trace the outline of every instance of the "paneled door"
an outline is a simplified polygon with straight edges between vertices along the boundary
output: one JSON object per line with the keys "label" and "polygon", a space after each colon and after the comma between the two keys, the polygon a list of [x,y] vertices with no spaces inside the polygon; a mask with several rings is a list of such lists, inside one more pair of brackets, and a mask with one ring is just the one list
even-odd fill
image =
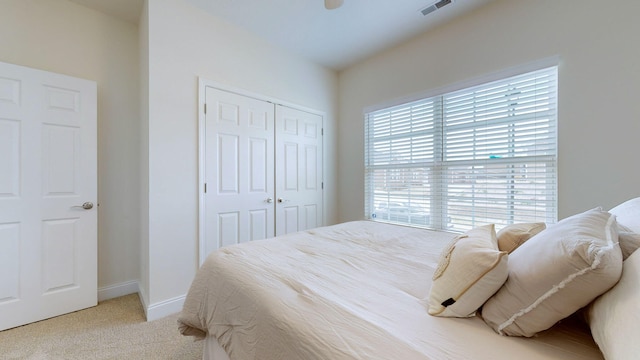
{"label": "paneled door", "polygon": [[321,226],[323,212],[322,151],[322,116],[285,106],[277,105],[276,111],[276,235],[282,235],[288,233],[305,230]]}
{"label": "paneled door", "polygon": [[97,88],[94,82],[0,62],[0,330],[6,329],[96,305],[97,301],[97,186],[96,98]]}
{"label": "paneled door", "polygon": [[204,193],[201,199],[200,263],[211,252],[221,247],[317,227],[323,225],[322,142],[322,116],[265,100],[257,96],[250,96],[205,85],[200,85],[204,92],[204,125],[201,149],[201,170],[204,174]]}
{"label": "paneled door", "polygon": [[206,86],[205,155],[205,179],[206,183],[205,204],[205,254],[223,246],[272,237],[274,233],[274,105],[268,102]]}

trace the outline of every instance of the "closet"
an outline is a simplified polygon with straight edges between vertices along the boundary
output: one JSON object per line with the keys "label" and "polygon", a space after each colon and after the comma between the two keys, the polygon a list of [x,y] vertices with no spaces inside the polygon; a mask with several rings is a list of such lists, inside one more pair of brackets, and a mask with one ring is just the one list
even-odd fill
{"label": "closet", "polygon": [[223,246],[267,238],[316,227],[323,225],[323,157],[322,134],[323,116],[315,112],[277,103],[264,98],[244,94],[206,85],[201,86],[203,111],[200,124],[202,188],[201,205],[200,263],[212,251]]}

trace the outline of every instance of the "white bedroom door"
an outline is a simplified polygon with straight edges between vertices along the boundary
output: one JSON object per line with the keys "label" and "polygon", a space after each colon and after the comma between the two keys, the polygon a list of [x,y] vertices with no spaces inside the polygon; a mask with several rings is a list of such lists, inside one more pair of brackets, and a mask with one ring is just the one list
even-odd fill
{"label": "white bedroom door", "polygon": [[322,124],[322,116],[285,106],[277,105],[276,111],[276,235],[281,235],[293,232],[305,230],[321,226],[323,213],[323,186],[322,161],[323,157]]}
{"label": "white bedroom door", "polygon": [[96,305],[97,301],[97,185],[96,98],[97,88],[94,82],[0,62],[0,330],[14,327]]}
{"label": "white bedroom door", "polygon": [[206,185],[205,202],[205,229],[206,237],[204,253],[208,253],[223,246],[272,237],[274,232],[274,104],[210,87],[206,87],[205,142],[205,181]]}

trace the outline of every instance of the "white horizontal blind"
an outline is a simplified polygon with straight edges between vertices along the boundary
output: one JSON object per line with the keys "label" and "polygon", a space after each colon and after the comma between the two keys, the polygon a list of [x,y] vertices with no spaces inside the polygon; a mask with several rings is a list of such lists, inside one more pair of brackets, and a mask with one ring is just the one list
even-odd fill
{"label": "white horizontal blind", "polygon": [[557,72],[555,67],[494,82],[444,95],[443,139],[444,149],[440,172],[445,186],[441,189],[445,204],[445,210],[456,228],[462,230],[489,223],[504,225],[512,223],[534,221],[555,222],[557,197],[556,146]]}
{"label": "white horizontal blind", "polygon": [[498,228],[511,223],[540,221],[553,223],[556,219],[557,189],[556,154],[557,68],[553,67],[366,114],[365,127],[365,214],[372,219],[425,226],[433,228],[462,231],[488,223],[495,223]]}
{"label": "white horizontal blind", "polygon": [[366,213],[375,219],[430,226],[431,187],[427,184],[433,164],[436,160],[435,146],[437,134],[435,123],[436,119],[441,117],[440,108],[434,99],[426,99],[368,114],[365,124],[365,160],[366,184],[367,192]]}

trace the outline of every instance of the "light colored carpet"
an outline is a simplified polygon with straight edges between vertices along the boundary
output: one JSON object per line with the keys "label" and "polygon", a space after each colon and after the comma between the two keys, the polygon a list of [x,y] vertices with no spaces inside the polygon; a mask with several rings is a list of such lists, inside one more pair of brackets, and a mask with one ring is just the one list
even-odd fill
{"label": "light colored carpet", "polygon": [[0,332],[0,359],[50,360],[127,359],[160,359],[193,360],[202,358],[202,342],[194,342],[193,337],[185,337],[179,334],[177,322],[178,314],[147,323],[137,293],[99,303],[96,307]]}

